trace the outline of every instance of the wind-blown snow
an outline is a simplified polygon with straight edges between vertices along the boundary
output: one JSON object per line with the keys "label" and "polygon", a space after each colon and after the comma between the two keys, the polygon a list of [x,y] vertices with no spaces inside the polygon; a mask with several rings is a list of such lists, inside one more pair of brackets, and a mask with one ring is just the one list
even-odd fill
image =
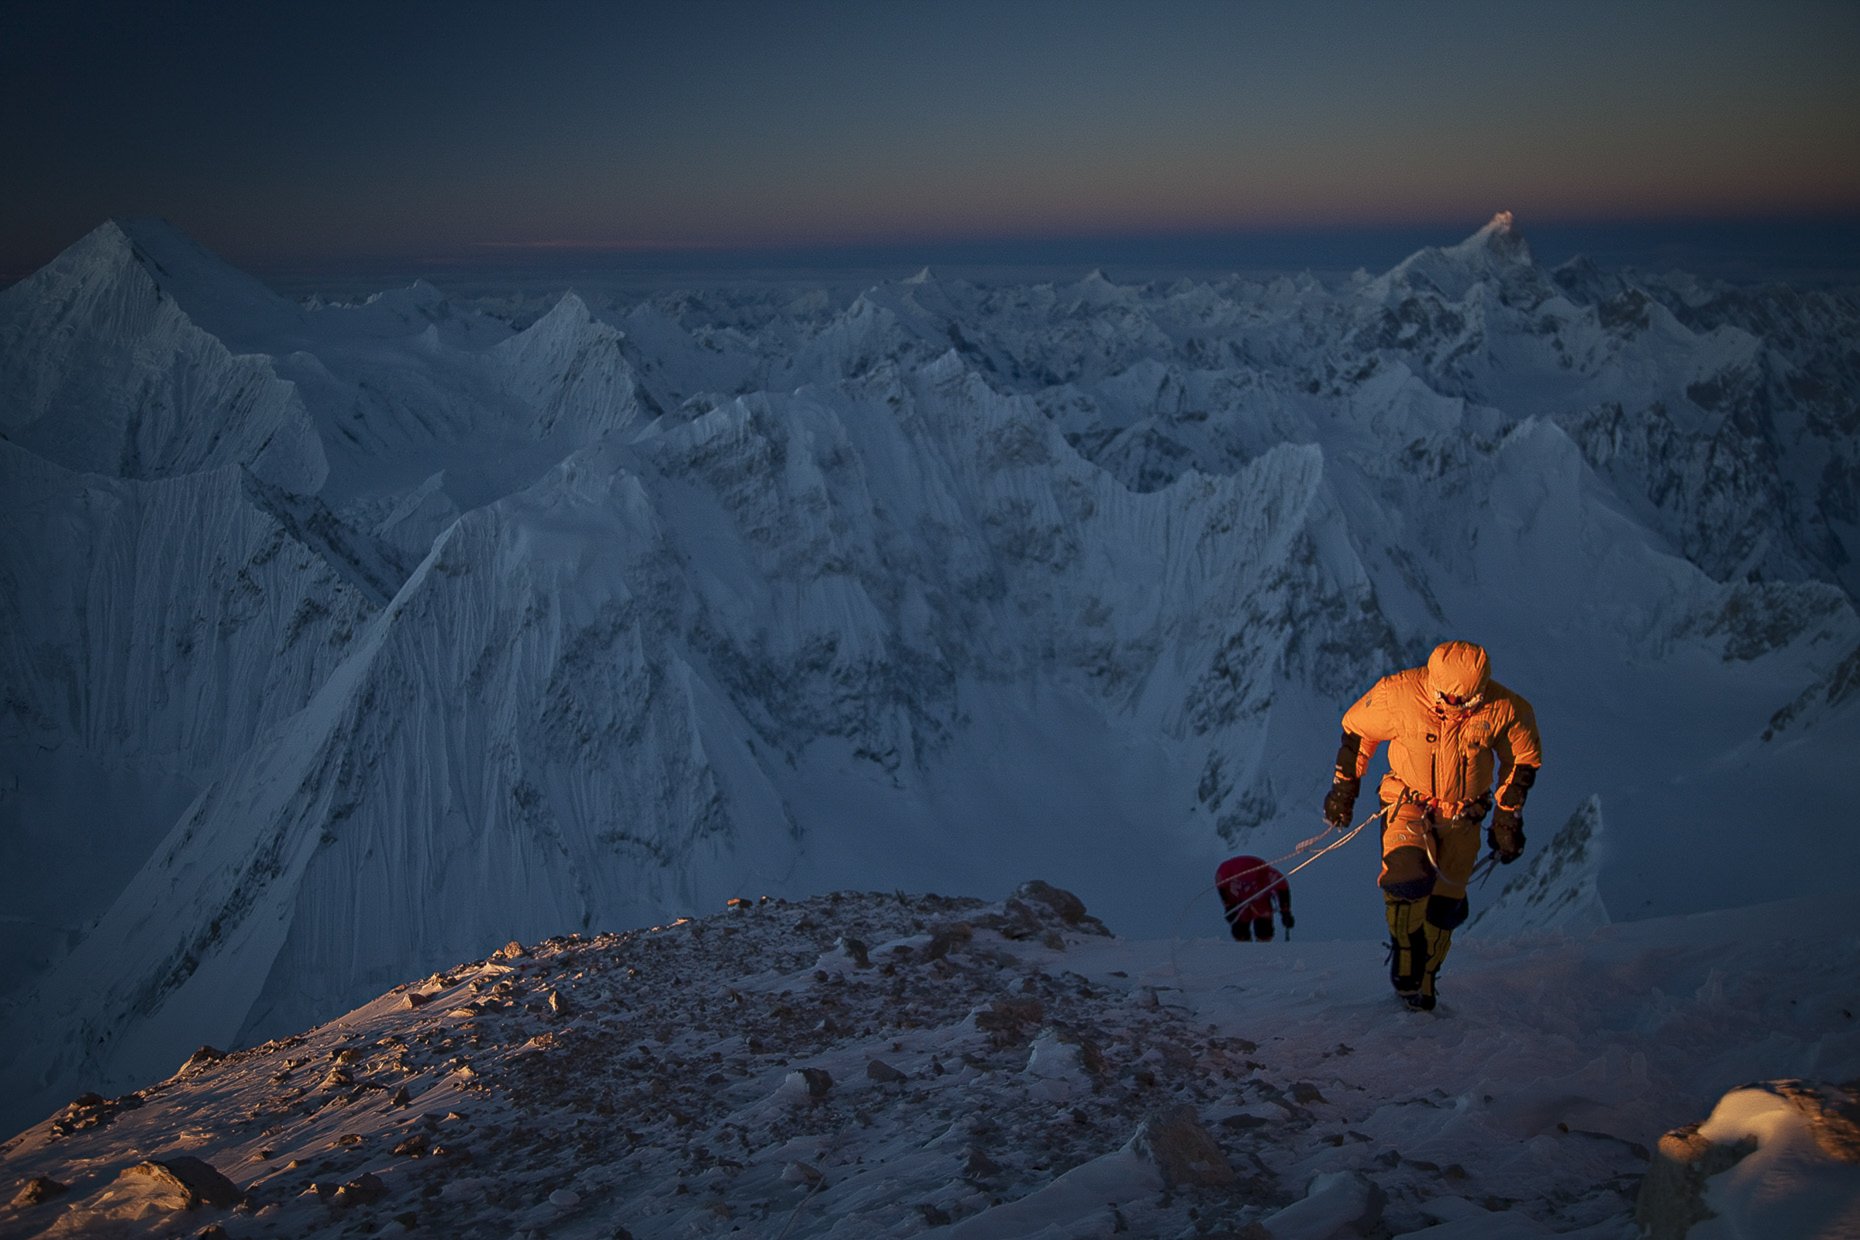
{"label": "wind-blown snow", "polygon": [[[996,899],[1014,877],[1043,874],[1137,940],[1179,933],[1225,854],[1283,855],[1314,833],[1342,709],[1373,680],[1453,636],[1488,644],[1497,675],[1536,703],[1547,757],[1527,818],[1535,871],[1500,870],[1476,890],[1466,945],[1712,912],[1845,889],[1860,862],[1839,779],[1860,734],[1854,691],[1860,307],[1851,293],[1721,289],[1688,279],[1536,266],[1513,220],[1500,218],[1471,238],[1332,289],[1305,278],[980,287],[926,273],[840,303],[804,290],[676,293],[621,306],[570,293],[514,323],[423,283],[354,305],[288,304],[154,220],[106,226],[0,298],[0,667],[5,668],[0,826],[18,847],[0,896],[21,943],[0,1013],[5,1116],[26,1124],[87,1088],[124,1090],[158,1076],[203,1041],[233,1047],[293,1033],[418,974],[521,940],[667,922],[740,894],[903,889]],[[1296,875],[1301,937],[1373,943],[1382,933],[1367,839]]]}

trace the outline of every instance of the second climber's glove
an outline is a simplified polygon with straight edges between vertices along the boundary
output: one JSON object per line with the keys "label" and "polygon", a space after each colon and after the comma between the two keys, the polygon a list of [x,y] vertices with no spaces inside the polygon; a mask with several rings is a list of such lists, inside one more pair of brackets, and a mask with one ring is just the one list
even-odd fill
{"label": "second climber's glove", "polygon": [[1348,827],[1352,822],[1355,804],[1360,788],[1360,778],[1338,778],[1325,798],[1323,808],[1324,817],[1331,826],[1338,828]]}
{"label": "second climber's glove", "polygon": [[1295,926],[1295,920],[1293,915],[1289,910],[1281,912],[1280,919],[1285,929],[1289,931]]}
{"label": "second climber's glove", "polygon": [[1522,854],[1526,842],[1521,812],[1500,807],[1494,813],[1486,835],[1486,842],[1502,864],[1510,864]]}

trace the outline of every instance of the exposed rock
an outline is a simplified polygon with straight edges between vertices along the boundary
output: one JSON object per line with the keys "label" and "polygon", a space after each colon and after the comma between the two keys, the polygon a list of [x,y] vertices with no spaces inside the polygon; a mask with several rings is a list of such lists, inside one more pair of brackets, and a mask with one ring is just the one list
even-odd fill
{"label": "exposed rock", "polygon": [[781,1177],[784,1182],[805,1185],[811,1189],[821,1186],[825,1179],[824,1174],[811,1164],[799,1161],[791,1161],[784,1166]]}
{"label": "exposed rock", "polygon": [[1088,928],[1103,933],[1103,928],[1095,919],[1088,916],[1084,903],[1075,894],[1040,880],[1031,880],[1019,885],[1014,894],[1018,899],[1047,905],[1067,926]]}
{"label": "exposed rock", "polygon": [[[1696,1224],[1717,1217],[1707,1201],[1711,1179],[1734,1167],[1761,1147],[1751,1130],[1778,1131],[1774,1118],[1779,1108],[1804,1130],[1827,1163],[1845,1167],[1860,1165],[1860,1081],[1839,1085],[1799,1080],[1781,1080],[1748,1085],[1727,1094],[1707,1121],[1674,1129],[1661,1138],[1636,1200],[1635,1218],[1650,1240],[1682,1240]],[[1790,1175],[1798,1179],[1812,1174],[1812,1157],[1798,1160]]]}
{"label": "exposed rock", "polygon": [[216,1062],[226,1057],[226,1053],[211,1045],[201,1045],[181,1066],[180,1071],[184,1072]]}
{"label": "exposed rock", "polygon": [[1757,1148],[1755,1140],[1718,1145],[1700,1135],[1698,1123],[1669,1131],[1660,1140],[1637,1198],[1634,1217],[1648,1240],[1683,1240],[1693,1225],[1716,1216],[1704,1201],[1707,1180],[1736,1164]]}
{"label": "exposed rock", "polygon": [[25,1181],[12,1199],[11,1204],[16,1207],[36,1205],[68,1191],[68,1185],[44,1176],[38,1176]]}
{"label": "exposed rock", "polygon": [[366,1173],[346,1183],[336,1190],[331,1199],[335,1206],[342,1208],[371,1204],[384,1198],[388,1192],[386,1184],[374,1173]]}
{"label": "exposed rock", "polygon": [[119,1177],[119,1181],[139,1182],[159,1207],[171,1210],[189,1210],[200,1206],[229,1207],[238,1203],[242,1194],[232,1182],[205,1161],[188,1155],[148,1161],[126,1168]]}
{"label": "exposed rock", "polygon": [[833,1082],[830,1074],[824,1069],[813,1067],[807,1067],[788,1073],[784,1087],[790,1092],[817,1100],[825,1097],[832,1088]]}
{"label": "exposed rock", "polygon": [[1152,1112],[1143,1122],[1132,1139],[1133,1147],[1153,1161],[1162,1174],[1165,1184],[1174,1187],[1189,1185],[1222,1186],[1234,1182],[1236,1176],[1217,1142],[1201,1123],[1193,1107],[1186,1104],[1174,1104]]}
{"label": "exposed rock", "polygon": [[974,926],[964,920],[936,927],[932,932],[930,942],[923,948],[923,958],[928,961],[941,959],[957,948],[968,944],[973,938]]}
{"label": "exposed rock", "polygon": [[903,1081],[907,1079],[907,1074],[878,1059],[872,1059],[867,1064],[866,1073],[868,1078],[883,1083],[894,1083]]}
{"label": "exposed rock", "polygon": [[991,1034],[997,1043],[1008,1044],[1022,1040],[1030,1029],[1037,1030],[1045,1019],[1045,1007],[1038,998],[1005,996],[995,1000],[986,1007],[975,1012],[974,1019],[977,1028]]}

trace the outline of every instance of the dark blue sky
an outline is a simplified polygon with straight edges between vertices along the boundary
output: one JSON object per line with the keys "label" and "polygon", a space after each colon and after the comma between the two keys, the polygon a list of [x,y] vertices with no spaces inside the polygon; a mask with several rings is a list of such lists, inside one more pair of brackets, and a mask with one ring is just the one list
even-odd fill
{"label": "dark blue sky", "polygon": [[110,215],[162,214],[229,258],[256,267],[783,249],[945,252],[981,241],[1065,247],[1139,238],[1180,246],[1220,237],[1392,236],[1419,229],[1453,241],[1503,207],[1533,230],[1658,222],[1860,216],[1860,5],[1841,0],[1416,3],[975,2],[663,3],[10,3],[0,44],[0,154],[13,192],[0,196],[0,274],[21,275]]}

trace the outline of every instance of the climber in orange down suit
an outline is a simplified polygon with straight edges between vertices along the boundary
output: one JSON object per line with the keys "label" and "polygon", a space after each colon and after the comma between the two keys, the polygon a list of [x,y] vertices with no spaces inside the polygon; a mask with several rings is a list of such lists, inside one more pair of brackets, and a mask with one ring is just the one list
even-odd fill
{"label": "climber in orange down suit", "polygon": [[1388,743],[1389,770],[1377,791],[1384,808],[1381,880],[1391,938],[1391,980],[1396,991],[1413,1009],[1432,1010],[1437,1000],[1436,977],[1451,944],[1452,933],[1468,916],[1467,884],[1478,858],[1480,825],[1489,810],[1493,816],[1484,838],[1500,862],[1510,865],[1524,849],[1522,808],[1541,764],[1541,746],[1534,711],[1526,699],[1490,678],[1488,653],[1476,644],[1452,640],[1436,647],[1426,665],[1385,676],[1344,714],[1342,743],[1323,813],[1334,828],[1350,826],[1362,779],[1379,744]]}

